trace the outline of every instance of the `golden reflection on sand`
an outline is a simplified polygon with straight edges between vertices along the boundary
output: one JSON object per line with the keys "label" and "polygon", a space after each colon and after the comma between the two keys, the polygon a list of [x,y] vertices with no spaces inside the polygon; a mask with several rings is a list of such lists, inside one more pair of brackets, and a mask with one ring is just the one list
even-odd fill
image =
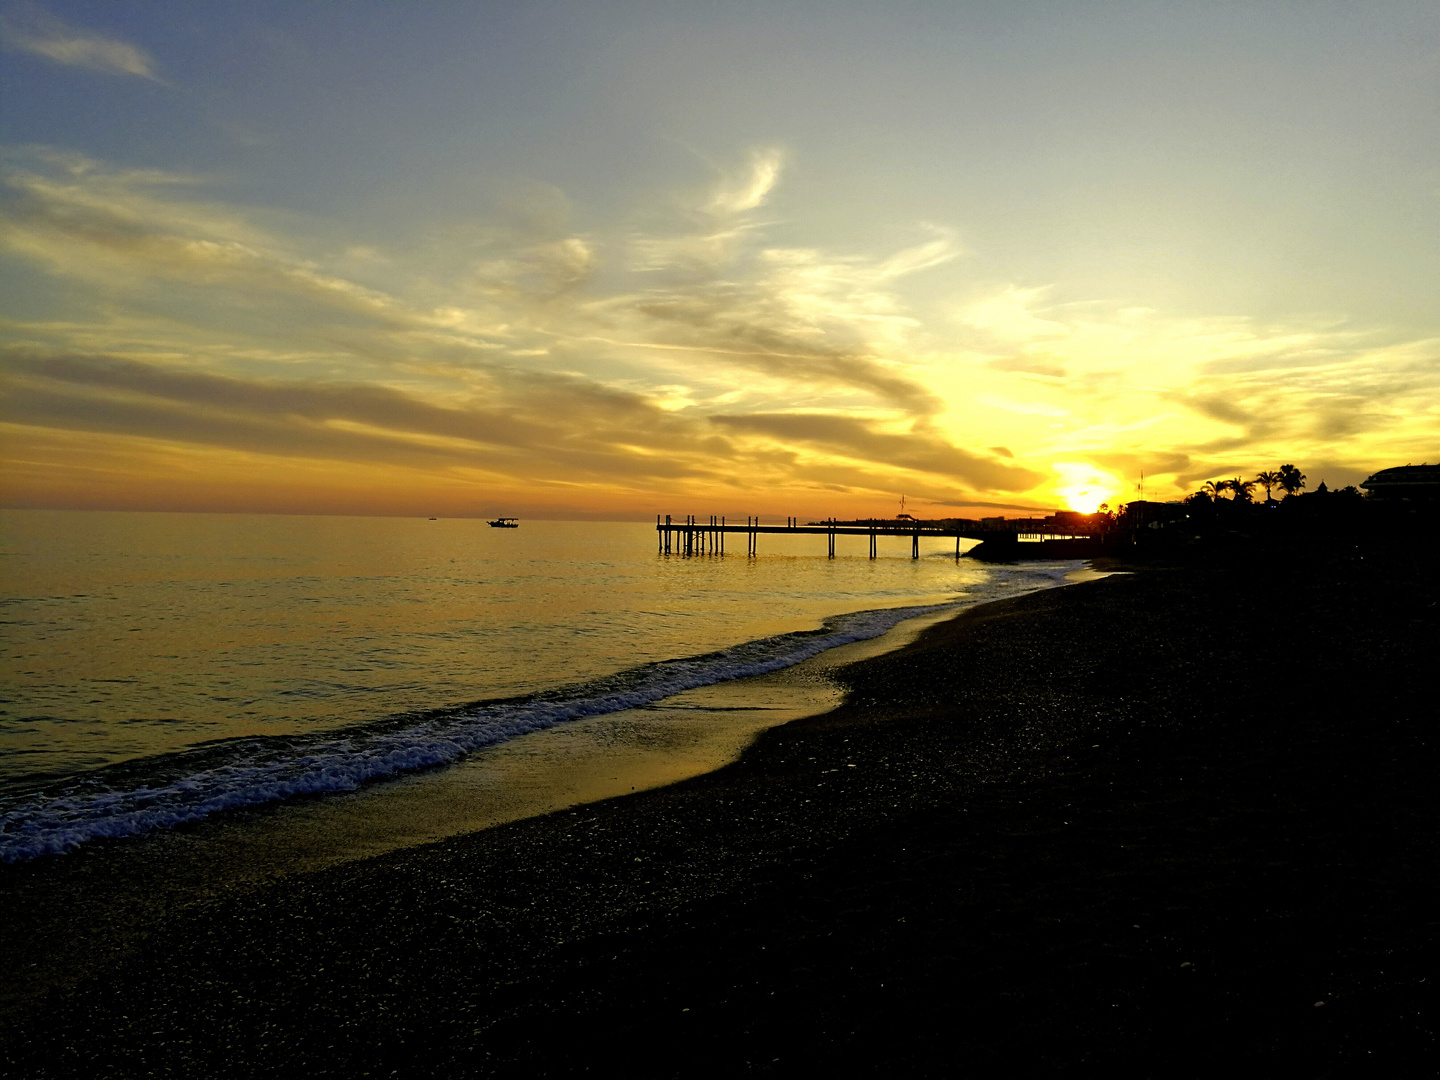
{"label": "golden reflection on sand", "polygon": [[208,833],[205,845],[227,850],[224,862],[243,875],[299,872],[421,844],[607,798],[662,786],[717,769],[734,760],[759,733],[776,725],[829,710],[841,703],[842,691],[828,676],[836,667],[898,648],[913,640],[923,629],[954,614],[949,611],[907,620],[876,639],[837,647],[789,669],[691,690],[649,706],[571,722],[475,753],[453,766],[387,781],[353,794],[284,805],[241,821],[215,821],[195,831]]}

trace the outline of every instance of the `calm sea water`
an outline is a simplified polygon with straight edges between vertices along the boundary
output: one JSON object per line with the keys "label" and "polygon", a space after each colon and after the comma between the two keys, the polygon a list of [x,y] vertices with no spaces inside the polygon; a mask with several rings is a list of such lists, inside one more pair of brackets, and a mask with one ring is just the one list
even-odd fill
{"label": "calm sea water", "polygon": [[657,700],[685,689],[787,666],[835,645],[876,636],[905,618],[940,605],[962,605],[1058,584],[1072,563],[997,567],[962,560],[942,541],[912,561],[907,538],[882,540],[879,560],[867,559],[865,538],[840,538],[836,560],[825,558],[824,537],[761,536],[759,558],[658,556],[652,525],[526,521],[519,530],[496,530],[474,520],[0,511],[0,564],[4,650],[0,714],[0,859],[68,850],[92,837],[125,835],[300,793],[350,790],[367,781],[446,762],[524,733]]}

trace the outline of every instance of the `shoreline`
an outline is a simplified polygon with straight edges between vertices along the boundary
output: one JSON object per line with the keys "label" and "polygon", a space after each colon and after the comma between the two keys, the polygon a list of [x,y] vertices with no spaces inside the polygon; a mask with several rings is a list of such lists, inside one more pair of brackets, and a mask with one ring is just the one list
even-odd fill
{"label": "shoreline", "polygon": [[[830,676],[843,665],[904,648],[927,628],[994,601],[980,601],[966,607],[912,616],[875,637],[839,645],[778,671],[710,683],[649,705],[571,721],[474,752],[458,762],[365,785],[354,792],[334,792],[225,811],[197,821],[133,836],[89,842],[73,852],[0,867],[0,903],[11,911],[12,944],[0,966],[0,1019],[23,1018],[41,994],[63,989],[126,956],[161,925],[198,905],[236,899],[269,883],[698,777],[732,763],[764,730],[836,708],[843,690]],[[1084,579],[1092,572],[1076,569],[1066,576]]]}
{"label": "shoreline", "polygon": [[[679,783],[305,875],[185,914],[134,955],[62,999],[6,1046],[15,1075],[138,1074],[155,1068],[210,1075],[269,1073],[284,1064],[339,1076],[399,1068],[404,1075],[535,1074],[623,1064],[644,1075],[779,1071],[801,1054],[809,1066],[939,1073],[962,1061],[980,1066],[1197,1073],[1235,1055],[1317,1071],[1434,1061],[1435,1025],[1422,1006],[1435,955],[1433,748],[1421,676],[1435,643],[1436,570],[1402,554],[1319,550],[1280,563],[1267,595],[1232,583],[1254,560],[1157,570],[985,604],[931,629],[906,648],[844,669],[850,697],[838,710],[768,730],[731,766]],[[1271,685],[1270,666],[1290,672],[1282,692]]]}
{"label": "shoreline", "polygon": [[[688,692],[786,668],[848,640],[887,635],[896,619],[923,617],[927,611],[986,602],[989,597],[968,595],[965,586],[953,585],[947,599],[852,610],[803,620],[794,629],[718,646],[714,650],[630,666],[517,696],[475,700],[466,705],[398,713],[366,725],[207,740],[169,752],[123,760],[67,775],[13,776],[5,781],[4,829],[0,831],[0,863],[24,863],[39,855],[64,854],[86,844],[197,823],[231,811],[255,809],[317,794],[339,796],[427,773],[535,732],[583,726],[596,717],[644,710]],[[1043,569],[981,583],[981,591],[1004,596],[1016,586],[1045,587],[1059,582]]]}

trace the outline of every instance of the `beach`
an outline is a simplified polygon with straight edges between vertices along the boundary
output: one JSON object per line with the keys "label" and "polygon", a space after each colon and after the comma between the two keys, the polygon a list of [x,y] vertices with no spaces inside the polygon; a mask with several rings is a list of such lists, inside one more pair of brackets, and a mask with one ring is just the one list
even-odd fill
{"label": "beach", "polygon": [[0,0],[0,1058],[0,1080],[789,1076],[1440,1077],[1435,1025],[1440,588],[1439,3],[761,3],[233,3]]}
{"label": "beach", "polygon": [[1242,1060],[1262,1072],[1414,1075],[1434,1068],[1436,810],[1433,670],[1440,584],[1427,553],[1396,545],[1277,541],[1132,565],[1130,573],[981,606],[927,631],[913,645],[842,669],[849,696],[839,709],[765,731],[735,764],[675,784],[278,880],[191,907],[80,981],[15,1017],[4,1040],[10,1075],[556,1075],[626,1071],[642,1075],[1042,1071],[1207,1076]]}

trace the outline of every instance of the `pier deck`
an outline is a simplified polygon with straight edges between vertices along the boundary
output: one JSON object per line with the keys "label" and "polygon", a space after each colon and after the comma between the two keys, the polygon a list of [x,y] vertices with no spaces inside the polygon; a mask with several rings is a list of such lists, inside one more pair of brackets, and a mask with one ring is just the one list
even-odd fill
{"label": "pier deck", "polygon": [[918,558],[920,537],[954,538],[956,559],[960,557],[960,540],[968,539],[1010,542],[1026,539],[1089,539],[1099,534],[1084,515],[1060,513],[1044,518],[1015,518],[918,520],[914,519],[823,520],[800,524],[797,518],[787,518],[785,525],[762,525],[758,516],[747,517],[744,524],[728,522],[725,517],[712,516],[704,522],[690,514],[682,522],[657,515],[658,552],[683,556],[724,555],[726,535],[743,534],[747,537],[747,557],[758,555],[758,537],[763,534],[797,534],[820,535],[828,537],[828,556],[835,557],[835,537],[844,535],[869,537],[869,558],[877,558],[877,539],[882,536],[910,537],[912,558]]}

